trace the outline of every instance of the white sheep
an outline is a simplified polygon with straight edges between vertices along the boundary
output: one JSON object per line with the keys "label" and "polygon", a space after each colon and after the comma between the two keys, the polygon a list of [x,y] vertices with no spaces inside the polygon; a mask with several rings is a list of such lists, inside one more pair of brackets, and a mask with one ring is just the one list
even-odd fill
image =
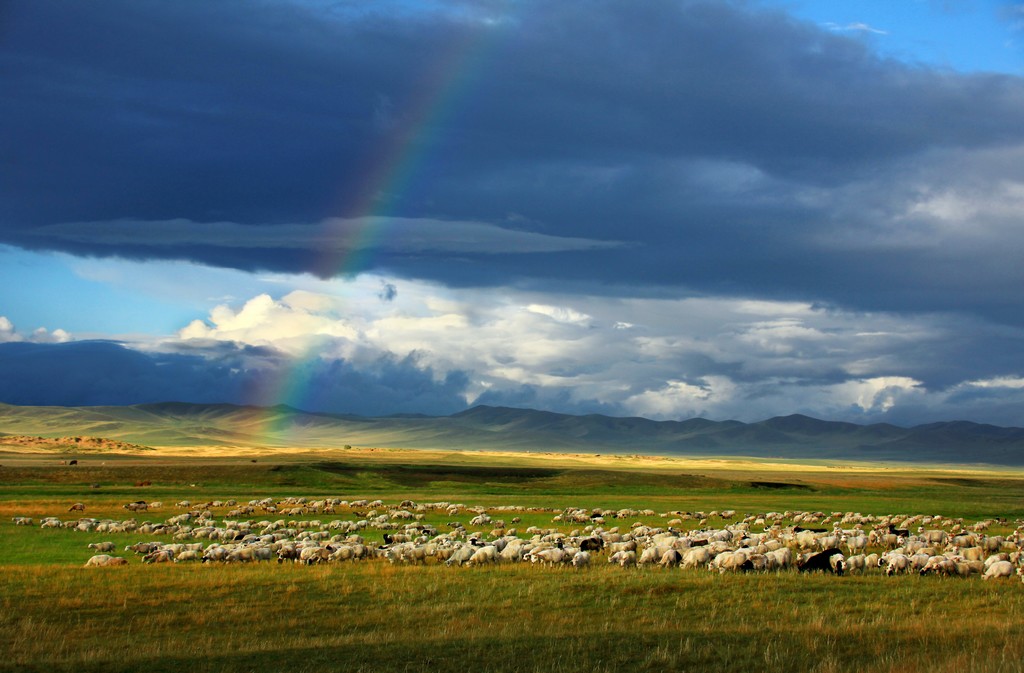
{"label": "white sheep", "polygon": [[911,567],[910,558],[903,554],[897,553],[890,553],[885,555],[882,559],[885,564],[885,573],[889,576],[896,574],[908,572]]}
{"label": "white sheep", "polygon": [[853,536],[846,536],[844,542],[850,554],[854,555],[862,553],[868,545],[868,535],[857,535]]}
{"label": "white sheep", "polygon": [[572,559],[563,548],[554,547],[530,551],[531,561],[543,563],[552,566],[563,563]]}
{"label": "white sheep", "polygon": [[[299,552],[298,562],[310,565],[328,561],[331,553],[327,548],[317,547],[304,547]],[[251,550],[252,551],[250,560],[256,560],[255,551]]]}
{"label": "white sheep", "polygon": [[711,560],[711,555],[709,551],[706,547],[695,547],[687,551],[681,564],[681,568],[696,568],[708,565]]}
{"label": "white sheep", "polygon": [[467,565],[481,565],[489,563],[496,563],[498,556],[498,552],[496,547],[490,544],[489,546],[481,547],[476,550],[465,563]]}
{"label": "white sheep", "polygon": [[680,552],[673,548],[665,550],[657,564],[663,568],[678,567],[682,560],[682,556]]}
{"label": "white sheep", "polygon": [[721,574],[727,571],[736,571],[748,559],[748,553],[738,550],[736,551],[727,551],[717,554],[712,561],[711,566],[718,569]]}
{"label": "white sheep", "polygon": [[113,542],[100,542],[96,543],[91,543],[87,545],[88,548],[93,549],[98,552],[111,552],[115,550],[115,546]]}
{"label": "white sheep", "polygon": [[473,556],[477,549],[471,545],[462,545],[451,552],[445,564],[449,566],[459,566],[465,564]]}
{"label": "white sheep", "polygon": [[643,550],[637,559],[637,566],[651,565],[657,563],[660,559],[663,553],[656,547],[648,547]]}
{"label": "white sheep", "polygon": [[1011,561],[997,561],[989,566],[985,571],[981,579],[985,580],[1008,577],[1012,577],[1015,573],[1016,569]]}
{"label": "white sheep", "polygon": [[858,554],[846,558],[846,567],[848,572],[853,573],[856,571],[862,573],[866,570],[867,566],[866,557],[862,554]]}
{"label": "white sheep", "polygon": [[85,564],[84,567],[106,567],[123,565],[127,565],[128,563],[127,559],[119,557],[112,556],[105,554],[93,555]]}
{"label": "white sheep", "polygon": [[960,549],[957,549],[958,553],[965,559],[969,561],[984,561],[986,557],[986,550],[980,546],[974,546]]}

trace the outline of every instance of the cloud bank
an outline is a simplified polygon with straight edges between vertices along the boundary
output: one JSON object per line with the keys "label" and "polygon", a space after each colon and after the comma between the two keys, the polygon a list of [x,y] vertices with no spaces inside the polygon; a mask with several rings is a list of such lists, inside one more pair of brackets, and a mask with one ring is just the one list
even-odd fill
{"label": "cloud bank", "polygon": [[[955,417],[1012,426],[1024,399],[1024,378],[1016,373],[1024,351],[1019,331],[953,314],[927,314],[911,319],[897,314],[856,312],[805,303],[714,297],[632,298],[543,293],[506,288],[499,296],[486,289],[451,289],[437,284],[364,276],[347,282],[334,294],[295,289],[278,297],[263,293],[243,302],[220,305],[170,337],[132,343],[81,341],[52,345],[22,341],[0,344],[0,400],[22,404],[104,404],[175,400],[271,405],[284,402],[306,410],[384,415],[391,413],[451,414],[474,404],[525,406],[565,412],[672,419],[695,417],[754,421],[789,412],[859,422],[883,421],[906,425]],[[51,391],[53,380],[61,381],[59,394]]]}

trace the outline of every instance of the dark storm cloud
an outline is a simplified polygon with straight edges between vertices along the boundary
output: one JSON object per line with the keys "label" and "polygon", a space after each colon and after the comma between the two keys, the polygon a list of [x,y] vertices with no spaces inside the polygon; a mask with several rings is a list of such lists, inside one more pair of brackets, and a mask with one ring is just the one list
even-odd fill
{"label": "dark storm cloud", "polygon": [[[118,405],[171,401],[203,403],[272,404],[289,402],[309,411],[335,411],[342,409],[359,415],[382,415],[405,412],[448,414],[466,407],[460,394],[467,381],[461,372],[451,372],[440,381],[434,381],[431,370],[418,367],[413,356],[401,357],[385,356],[358,370],[342,360],[294,362],[271,350],[211,344],[169,353],[146,353],[109,341],[82,341],[63,344],[0,343],[0,402],[21,405],[52,405],[73,406]],[[296,398],[283,401],[279,395],[287,388]]]}
{"label": "dark storm cloud", "polygon": [[[439,9],[318,3],[31,2],[10,3],[0,50],[0,87],[2,239],[25,247],[137,258],[179,258],[238,268],[329,273],[306,248],[209,242],[227,227],[319,225],[330,218],[366,215],[369,210],[436,224],[430,245],[385,248],[369,262],[390,273],[465,285],[514,283],[541,286],[557,281],[595,293],[621,287],[813,300],[869,309],[970,311],[1005,321],[1020,321],[1020,214],[954,210],[958,227],[948,228],[940,210],[914,208],[949,192],[965,202],[997,202],[1001,194],[978,192],[972,176],[1024,184],[1024,82],[1018,77],[930,70],[876,57],[862,42],[743,2],[582,2],[443,5]],[[446,248],[445,221],[506,228],[510,237],[541,236],[586,243],[537,249]],[[172,241],[111,237],[110,224],[186,222]],[[989,233],[963,240],[967,228]],[[595,241],[630,245],[602,249]]]}

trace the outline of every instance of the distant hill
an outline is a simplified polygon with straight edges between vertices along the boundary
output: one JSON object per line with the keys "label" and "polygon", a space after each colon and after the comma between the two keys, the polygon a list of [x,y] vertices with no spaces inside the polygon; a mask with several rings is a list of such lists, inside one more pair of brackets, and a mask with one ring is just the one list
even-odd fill
{"label": "distant hill", "polygon": [[261,407],[215,404],[164,403],[117,407],[24,407],[0,404],[0,434],[48,437],[92,436],[149,447],[174,446],[209,446],[275,448],[334,448],[346,446],[475,450],[536,451],[662,455],[722,455],[791,458],[1024,465],[1024,428],[1006,428],[960,421],[927,424],[909,428],[886,424],[863,425],[826,421],[795,414],[752,423],[732,421],[717,422],[699,418],[682,421],[656,421],[638,417],[580,416],[526,409],[480,406],[446,417],[407,415],[368,417],[304,412],[287,406]]}

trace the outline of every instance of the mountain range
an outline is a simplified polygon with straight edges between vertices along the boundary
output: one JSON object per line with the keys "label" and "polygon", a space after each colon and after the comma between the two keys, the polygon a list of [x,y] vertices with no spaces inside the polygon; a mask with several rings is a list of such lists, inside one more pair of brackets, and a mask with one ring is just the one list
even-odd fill
{"label": "mountain range", "polygon": [[147,446],[201,446],[263,448],[339,448],[344,446],[470,450],[532,451],[694,456],[746,456],[788,458],[1024,465],[1024,428],[993,426],[964,421],[939,422],[906,428],[888,424],[861,425],[792,415],[750,423],[695,418],[683,421],[656,421],[644,418],[562,414],[528,409],[479,406],[448,416],[405,415],[370,417],[305,412],[287,406],[259,407],[217,404],[160,403],[129,406],[85,407],[29,407],[0,404],[0,449],[5,435],[60,437],[76,435],[107,438]]}

